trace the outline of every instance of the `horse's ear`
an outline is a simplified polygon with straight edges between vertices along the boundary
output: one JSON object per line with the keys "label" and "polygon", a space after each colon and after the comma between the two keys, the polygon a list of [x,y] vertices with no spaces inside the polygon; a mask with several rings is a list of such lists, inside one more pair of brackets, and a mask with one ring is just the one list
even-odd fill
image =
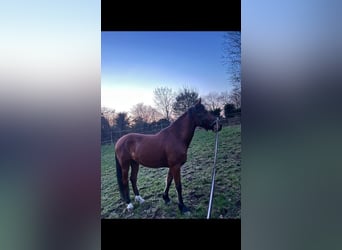
{"label": "horse's ear", "polygon": [[200,98],[196,101],[195,105],[201,104],[201,98]]}

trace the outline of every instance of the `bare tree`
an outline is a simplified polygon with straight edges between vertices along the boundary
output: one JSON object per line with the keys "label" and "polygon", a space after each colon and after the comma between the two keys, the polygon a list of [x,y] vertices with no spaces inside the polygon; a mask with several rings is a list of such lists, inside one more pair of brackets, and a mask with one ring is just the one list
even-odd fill
{"label": "bare tree", "polygon": [[101,113],[104,117],[105,118],[106,118],[109,123],[110,127],[112,127],[116,124],[115,123],[116,114],[114,109],[106,107],[101,107]]}
{"label": "bare tree", "polygon": [[235,32],[227,32],[224,34],[223,51],[223,64],[228,66],[227,69],[228,73],[231,75],[231,79],[233,84],[233,86],[238,85],[240,85],[241,81],[241,73],[240,69],[241,63],[241,32],[233,31]]}
{"label": "bare tree", "polygon": [[240,71],[241,65],[241,32],[234,32],[229,32],[225,33],[224,37],[223,50],[223,64],[228,66],[227,71],[230,75],[230,79],[233,87],[230,98],[237,108],[241,106],[241,69]]}
{"label": "bare tree", "polygon": [[221,103],[221,108],[223,108],[225,104],[229,103],[230,101],[230,93],[228,91],[224,91],[219,94],[220,105]]}
{"label": "bare tree", "polygon": [[230,95],[230,99],[233,104],[234,104],[236,108],[241,108],[241,89],[237,88],[239,87],[234,87]]}
{"label": "bare tree", "polygon": [[139,118],[139,117],[143,120],[145,121],[146,107],[143,103],[139,103],[135,105],[131,108],[130,112],[132,116],[132,118],[133,120]]}
{"label": "bare tree", "polygon": [[159,87],[154,90],[154,102],[158,110],[163,114],[163,118],[164,118],[169,121],[171,121],[170,120],[172,113],[172,106],[174,101],[175,95],[175,94],[171,88],[165,87]]}
{"label": "bare tree", "polygon": [[211,92],[204,96],[203,98],[204,103],[209,110],[223,109],[223,108],[225,104],[230,102],[231,100],[231,94],[228,93],[228,91],[224,91],[220,93],[215,92]]}
{"label": "bare tree", "polygon": [[216,92],[211,92],[204,96],[203,97],[203,102],[206,107],[210,110],[214,110],[220,108],[221,106],[220,97],[219,99],[219,94]]}
{"label": "bare tree", "polygon": [[159,120],[162,116],[158,111],[149,105],[144,105],[143,103],[139,103],[135,105],[134,105],[131,110],[130,112],[132,115],[133,120],[141,120],[148,123]]}
{"label": "bare tree", "polygon": [[146,122],[150,123],[155,122],[161,119],[162,119],[163,115],[154,108],[149,105],[147,107],[147,111],[149,115],[149,120]]}

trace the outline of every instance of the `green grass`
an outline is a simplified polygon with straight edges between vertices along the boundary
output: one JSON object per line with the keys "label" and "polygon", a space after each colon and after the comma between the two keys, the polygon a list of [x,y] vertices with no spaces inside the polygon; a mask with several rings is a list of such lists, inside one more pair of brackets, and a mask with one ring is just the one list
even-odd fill
{"label": "green grass", "polygon": [[[133,211],[127,211],[125,203],[121,200],[116,179],[116,175],[113,145],[105,145],[101,147],[101,218],[174,218],[178,219],[187,218],[193,218],[195,219],[207,217],[214,159],[215,139],[215,133],[203,130],[196,130],[195,134],[188,150],[188,158],[181,171],[183,191],[183,200],[186,206],[190,208],[191,213],[182,215],[178,210],[176,189],[173,182],[170,188],[169,195],[172,202],[168,205],[164,204],[162,196],[165,185],[165,180],[167,173],[167,168],[154,169],[140,166],[138,177],[138,186],[141,196],[145,199],[145,203],[141,204],[133,202],[134,206]],[[210,218],[240,218],[241,212],[241,204],[240,199],[241,189],[240,185],[241,177],[241,128],[239,124],[236,126],[224,127],[219,133],[216,166],[215,187]],[[134,195],[130,185],[130,192],[132,200],[134,200]]]}

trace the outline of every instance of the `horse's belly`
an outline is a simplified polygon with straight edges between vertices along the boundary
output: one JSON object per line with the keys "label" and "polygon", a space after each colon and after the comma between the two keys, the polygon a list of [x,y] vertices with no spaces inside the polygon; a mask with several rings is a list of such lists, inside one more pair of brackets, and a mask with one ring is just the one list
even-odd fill
{"label": "horse's belly", "polygon": [[147,167],[156,168],[167,167],[167,162],[163,160],[158,158],[158,159],[151,157],[153,158],[145,158],[141,160],[140,161],[141,164]]}
{"label": "horse's belly", "polygon": [[143,151],[136,154],[136,161],[145,166],[154,168],[167,167],[167,160],[165,156],[162,152],[158,152],[151,150],[152,151],[145,152]]}
{"label": "horse's belly", "polygon": [[163,145],[159,145],[161,144],[152,140],[144,140],[139,143],[135,144],[135,146],[131,152],[131,155],[134,160],[141,164],[145,166],[154,168],[167,167],[168,164],[167,157],[163,148]]}

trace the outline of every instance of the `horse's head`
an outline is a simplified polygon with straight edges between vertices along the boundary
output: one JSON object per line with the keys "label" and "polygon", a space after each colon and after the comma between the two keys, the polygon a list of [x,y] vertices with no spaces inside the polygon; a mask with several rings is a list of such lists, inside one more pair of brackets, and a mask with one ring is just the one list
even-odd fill
{"label": "horse's head", "polygon": [[212,114],[206,110],[203,104],[201,104],[201,97],[191,109],[191,112],[196,125],[197,126],[204,128],[207,130],[220,131],[222,128],[222,124],[217,123],[217,118]]}

